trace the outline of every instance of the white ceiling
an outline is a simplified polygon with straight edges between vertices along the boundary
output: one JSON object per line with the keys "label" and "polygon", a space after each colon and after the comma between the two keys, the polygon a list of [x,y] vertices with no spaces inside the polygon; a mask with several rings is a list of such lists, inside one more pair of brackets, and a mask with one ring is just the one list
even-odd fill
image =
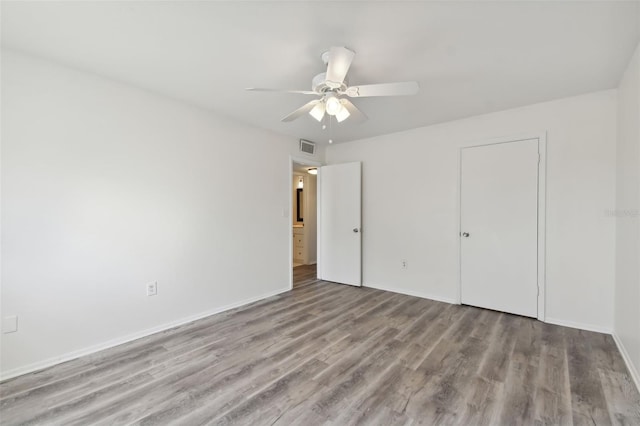
{"label": "white ceiling", "polygon": [[251,125],[318,142],[326,142],[331,135],[308,115],[292,123],[281,123],[279,119],[311,99],[305,95],[244,92],[245,87],[309,89],[312,76],[324,70],[320,54],[332,45],[343,45],[357,51],[348,79],[353,84],[419,80],[421,93],[413,97],[355,99],[354,103],[371,119],[362,125],[345,122],[331,127],[333,140],[339,142],[373,136],[617,86],[620,77],[640,37],[640,2],[587,1],[524,2],[520,1],[474,2],[307,2],[261,1],[257,2],[135,1],[3,2],[2,7],[2,46],[42,56],[208,108]]}
{"label": "white ceiling", "polygon": [[293,172],[301,173],[306,174],[310,168],[314,168],[316,166],[311,166],[293,162]]}

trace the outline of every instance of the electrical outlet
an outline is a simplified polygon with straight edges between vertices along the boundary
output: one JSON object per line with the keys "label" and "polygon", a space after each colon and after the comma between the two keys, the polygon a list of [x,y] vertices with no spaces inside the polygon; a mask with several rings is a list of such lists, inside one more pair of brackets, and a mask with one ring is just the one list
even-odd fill
{"label": "electrical outlet", "polygon": [[147,287],[147,296],[152,296],[157,295],[157,282],[152,282],[154,283],[148,283],[146,289]]}
{"label": "electrical outlet", "polygon": [[403,260],[401,261],[402,269],[406,269],[408,268],[408,264],[407,260]]}
{"label": "electrical outlet", "polygon": [[17,332],[18,326],[18,322],[17,324],[18,319],[17,315],[13,315],[11,316],[7,316],[2,319],[2,333],[6,334],[9,333]]}

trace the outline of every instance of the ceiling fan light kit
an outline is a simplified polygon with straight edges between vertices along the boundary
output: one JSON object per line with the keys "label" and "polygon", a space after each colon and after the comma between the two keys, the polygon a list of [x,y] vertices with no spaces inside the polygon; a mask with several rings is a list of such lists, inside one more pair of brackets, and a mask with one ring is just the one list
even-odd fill
{"label": "ceiling fan light kit", "polygon": [[330,92],[325,95],[324,100],[326,113],[332,116],[334,116],[342,109],[342,105],[339,100],[335,93]]}
{"label": "ceiling fan light kit", "polygon": [[324,102],[318,102],[309,112],[310,115],[319,122],[321,122],[324,117],[325,113],[325,107],[323,103]]}
{"label": "ceiling fan light kit", "polygon": [[340,107],[338,111],[335,115],[337,121],[340,123],[346,119],[351,115],[349,111],[341,104],[340,103]]}
{"label": "ceiling fan light kit", "polygon": [[281,121],[286,122],[292,121],[308,113],[317,121],[322,122],[326,114],[335,117],[338,124],[351,117],[350,121],[359,122],[367,120],[366,115],[344,96],[352,98],[367,97],[394,96],[414,95],[418,93],[420,87],[416,81],[392,83],[375,84],[356,86],[348,86],[347,74],[356,53],[344,47],[332,47],[320,56],[327,67],[327,71],[319,74],[312,78],[311,91],[250,88],[246,90],[253,91],[268,91],[320,96],[320,98],[309,102],[283,118]]}

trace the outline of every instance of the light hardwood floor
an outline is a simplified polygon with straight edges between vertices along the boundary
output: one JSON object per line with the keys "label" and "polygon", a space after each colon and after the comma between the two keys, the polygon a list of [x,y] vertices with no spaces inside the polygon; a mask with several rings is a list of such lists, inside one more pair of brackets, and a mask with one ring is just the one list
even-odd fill
{"label": "light hardwood floor", "polygon": [[463,425],[572,424],[579,425],[640,424],[640,397],[610,336],[545,324],[531,319],[470,307],[453,305],[377,290],[315,281],[313,267],[296,267],[293,291],[120,346],[1,383],[1,424],[61,424],[70,425],[107,424],[245,424],[250,425],[381,424],[456,424]]}

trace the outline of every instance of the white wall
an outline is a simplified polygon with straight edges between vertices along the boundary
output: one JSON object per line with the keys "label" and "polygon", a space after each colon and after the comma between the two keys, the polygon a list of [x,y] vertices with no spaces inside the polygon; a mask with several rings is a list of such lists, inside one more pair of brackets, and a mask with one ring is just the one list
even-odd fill
{"label": "white wall", "polygon": [[[465,144],[500,137],[547,131],[547,232],[546,315],[548,321],[591,329],[610,331],[613,325],[613,303],[615,220],[605,214],[615,205],[616,91],[612,90],[535,105],[359,141],[333,145],[327,148],[327,163],[363,161],[363,280],[366,285],[453,302],[457,296],[458,240],[457,213],[458,149]],[[408,260],[408,269],[401,270],[401,259]]]}
{"label": "white wall", "polygon": [[640,303],[640,45],[639,45],[621,81],[618,91],[618,134],[617,157],[617,194],[615,215],[617,219],[616,261],[615,314],[614,334],[640,389]]}
{"label": "white wall", "polygon": [[[19,315],[19,332],[1,335],[2,375],[6,377],[131,338],[162,327],[285,290],[289,287],[289,241],[290,153],[298,155],[297,140],[241,125],[203,110],[95,76],[13,52],[2,51],[2,316]],[[158,296],[146,297],[145,283],[158,281]]]}

